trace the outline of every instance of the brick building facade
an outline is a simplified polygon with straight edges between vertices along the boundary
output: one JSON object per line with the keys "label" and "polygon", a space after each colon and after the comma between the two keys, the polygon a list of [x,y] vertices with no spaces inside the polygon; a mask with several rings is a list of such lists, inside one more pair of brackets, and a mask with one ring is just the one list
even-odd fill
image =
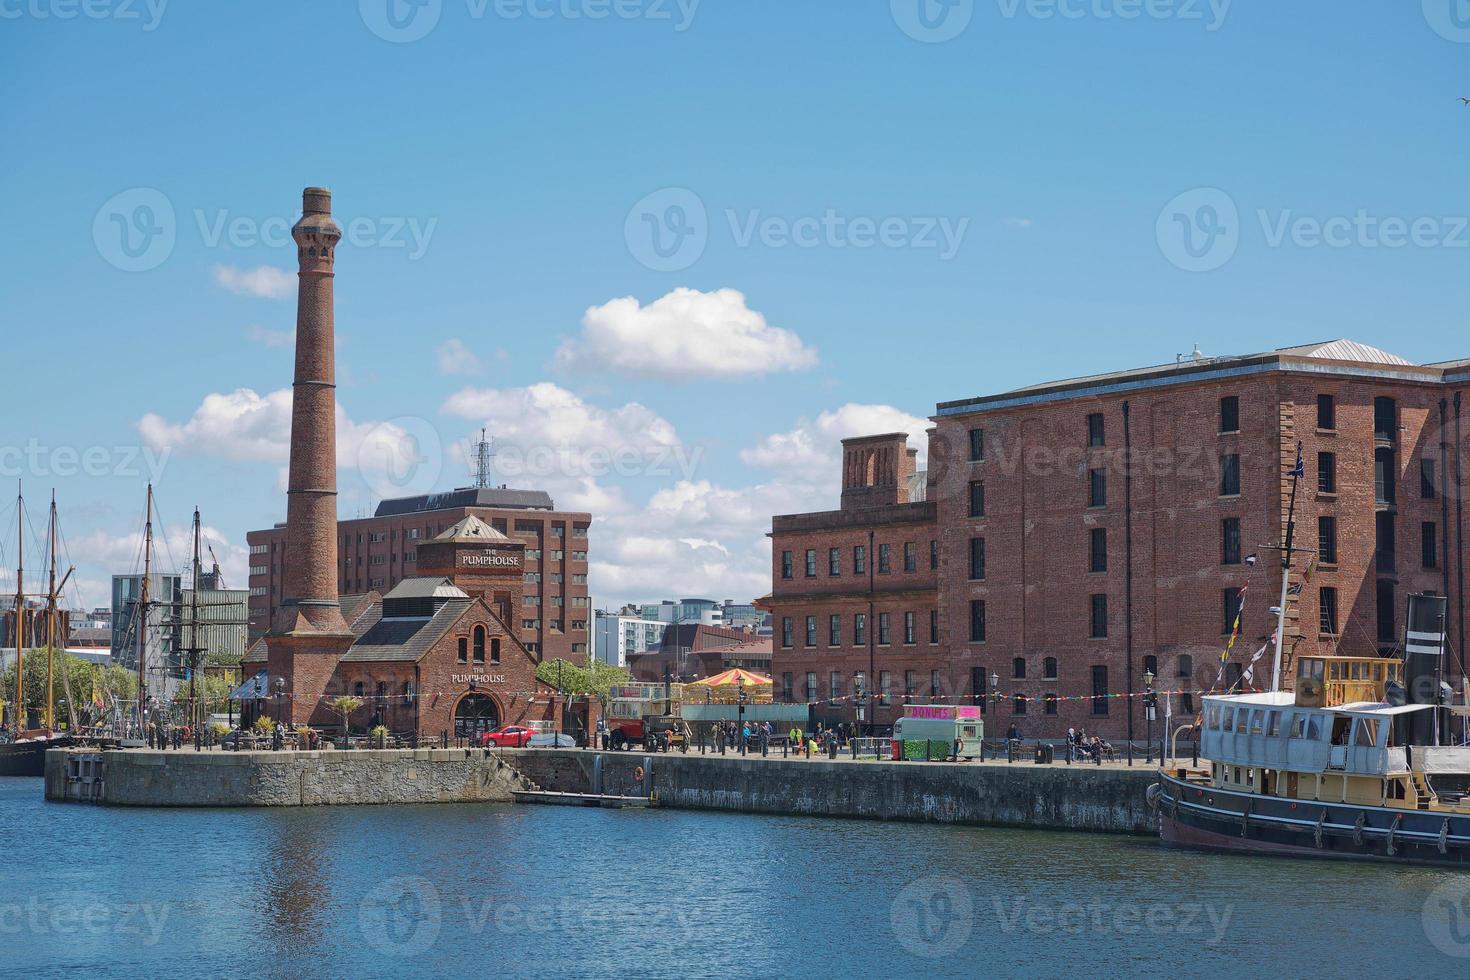
{"label": "brick building facade", "polygon": [[[1295,558],[1286,622],[1284,684],[1296,657],[1332,647],[1348,654],[1393,653],[1400,642],[1404,604],[1410,591],[1448,595],[1450,647],[1461,651],[1464,610],[1460,412],[1470,361],[1420,366],[1361,344],[1339,341],[1242,357],[1210,358],[1042,385],[939,405],[930,437],[926,504],[939,555],[933,595],[939,641],[932,649],[877,646],[876,670],[932,672],[938,684],[912,700],[974,700],[984,705],[993,734],[1015,722],[1026,736],[1054,737],[1074,725],[1112,738],[1143,737],[1144,674],[1153,673],[1155,690],[1171,692],[1175,715],[1193,712],[1187,694],[1213,686],[1244,587],[1240,634],[1224,670],[1232,682],[1273,635],[1280,584],[1280,551],[1298,441],[1304,462],[1297,498]],[[772,603],[778,607],[776,657],[801,675],[816,672],[823,697],[827,670],[851,669],[849,653],[826,655],[826,616],[863,598],[834,592],[823,575],[828,547],[851,551],[852,538],[886,526],[847,507],[851,440],[844,444],[844,510],[833,515],[796,515],[773,520],[776,562]],[[800,652],[813,614],[819,639],[805,665],[781,655]],[[809,587],[800,595],[781,574],[786,552]],[[1272,658],[1269,646],[1253,671],[1253,686],[1269,685]],[[783,616],[795,624],[792,647],[780,642]],[[818,555],[817,576],[803,576],[806,551]],[[1464,673],[1456,652],[1447,674]],[[924,541],[918,527],[899,538]]]}
{"label": "brick building facade", "polygon": [[[525,546],[525,589],[521,603],[508,620],[529,650],[545,657],[580,661],[588,655],[592,624],[587,578],[590,514],[558,511],[547,493],[499,488],[468,488],[445,493],[383,501],[374,516],[337,522],[339,594],[387,593],[405,579],[424,574],[419,559],[420,546],[467,516],[474,516]],[[279,613],[284,596],[284,565],[287,535],[287,524],[247,533],[250,556],[250,637],[262,635]]]}
{"label": "brick building facade", "polygon": [[865,721],[888,726],[901,714],[904,695],[927,696],[932,690],[952,690],[954,680],[944,675],[953,668],[940,642],[936,595],[940,557],[935,506],[925,498],[925,482],[904,432],[843,440],[842,497],[838,511],[773,517],[773,585],[771,594],[757,603],[773,616],[772,672],[777,700],[816,702],[820,717],[853,722],[862,707]]}

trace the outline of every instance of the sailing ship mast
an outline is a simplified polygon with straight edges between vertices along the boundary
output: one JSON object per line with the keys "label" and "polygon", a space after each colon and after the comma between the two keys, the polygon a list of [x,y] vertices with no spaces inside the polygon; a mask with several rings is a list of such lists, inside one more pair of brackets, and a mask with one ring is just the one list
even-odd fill
{"label": "sailing ship mast", "polygon": [[200,548],[201,530],[200,513],[197,505],[193,514],[193,572],[192,583],[190,644],[189,648],[190,664],[190,689],[189,693],[191,725],[198,729],[202,725],[203,717],[197,697],[197,675],[199,667],[200,651],[198,640],[199,614],[199,593],[201,586],[201,559]]}
{"label": "sailing ship mast", "polygon": [[23,491],[18,481],[17,514],[17,581],[15,603],[16,685],[15,732],[17,736],[26,728],[27,720],[24,695],[23,666],[24,633],[23,584],[24,542]]}
{"label": "sailing ship mast", "polygon": [[[76,569],[70,567],[59,584],[56,578],[57,558],[58,520],[55,492],[53,488],[50,511],[49,534],[48,642],[46,724],[47,729],[54,730],[54,661],[59,629],[58,607],[60,592]],[[66,662],[63,656],[61,674],[67,706],[69,732],[75,733],[78,729],[74,697],[71,690]]]}
{"label": "sailing ship mast", "polygon": [[1281,673],[1286,609],[1288,597],[1290,570],[1293,551],[1294,528],[1294,512],[1299,480],[1304,472],[1302,443],[1298,440],[1294,466],[1290,472],[1292,483],[1284,545],[1282,552],[1282,574],[1277,619],[1271,691],[1281,690]]}
{"label": "sailing ship mast", "polygon": [[144,539],[144,562],[137,613],[134,618],[137,631],[138,671],[138,711],[139,737],[143,737],[146,730],[145,708],[147,693],[146,668],[147,627],[149,599],[149,583],[151,569],[153,487],[151,482],[147,486]]}

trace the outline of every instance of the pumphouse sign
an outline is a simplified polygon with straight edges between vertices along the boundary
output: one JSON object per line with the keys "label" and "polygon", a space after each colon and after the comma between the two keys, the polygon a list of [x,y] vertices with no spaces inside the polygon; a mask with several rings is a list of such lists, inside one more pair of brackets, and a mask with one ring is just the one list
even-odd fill
{"label": "pumphouse sign", "polygon": [[503,567],[512,568],[520,566],[520,556],[515,554],[482,554],[462,554],[461,559],[461,564],[467,567],[484,568],[496,568]]}

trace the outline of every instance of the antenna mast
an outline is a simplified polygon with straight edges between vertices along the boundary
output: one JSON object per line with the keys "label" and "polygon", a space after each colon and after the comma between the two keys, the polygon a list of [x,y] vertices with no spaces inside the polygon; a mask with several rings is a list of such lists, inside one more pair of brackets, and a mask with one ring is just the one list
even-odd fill
{"label": "antenna mast", "polygon": [[491,442],[486,435],[486,430],[482,427],[481,438],[476,444],[476,464],[475,487],[479,489],[489,488],[491,484],[491,460],[495,454]]}

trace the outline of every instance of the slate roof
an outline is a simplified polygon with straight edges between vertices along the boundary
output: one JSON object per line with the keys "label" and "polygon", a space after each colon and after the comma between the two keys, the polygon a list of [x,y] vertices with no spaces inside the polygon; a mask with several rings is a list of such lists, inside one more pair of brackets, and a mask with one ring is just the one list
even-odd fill
{"label": "slate roof", "polygon": [[375,516],[393,516],[440,510],[472,507],[516,509],[554,510],[554,505],[551,496],[543,491],[500,488],[463,488],[441,493],[385,500],[376,507]]}
{"label": "slate roof", "polygon": [[432,540],[444,542],[484,542],[488,541],[505,542],[511,540],[506,535],[474,515],[468,515],[439,534]]}
{"label": "slate roof", "polygon": [[466,598],[467,594],[457,587],[447,577],[415,577],[403,580],[382,598],[387,599]]}
{"label": "slate roof", "polygon": [[467,597],[447,600],[430,618],[381,619],[382,605],[376,603],[362,614],[352,626],[359,638],[344,656],[341,662],[387,661],[414,662],[423,657],[434,644],[440,640],[471,606],[475,600]]}

